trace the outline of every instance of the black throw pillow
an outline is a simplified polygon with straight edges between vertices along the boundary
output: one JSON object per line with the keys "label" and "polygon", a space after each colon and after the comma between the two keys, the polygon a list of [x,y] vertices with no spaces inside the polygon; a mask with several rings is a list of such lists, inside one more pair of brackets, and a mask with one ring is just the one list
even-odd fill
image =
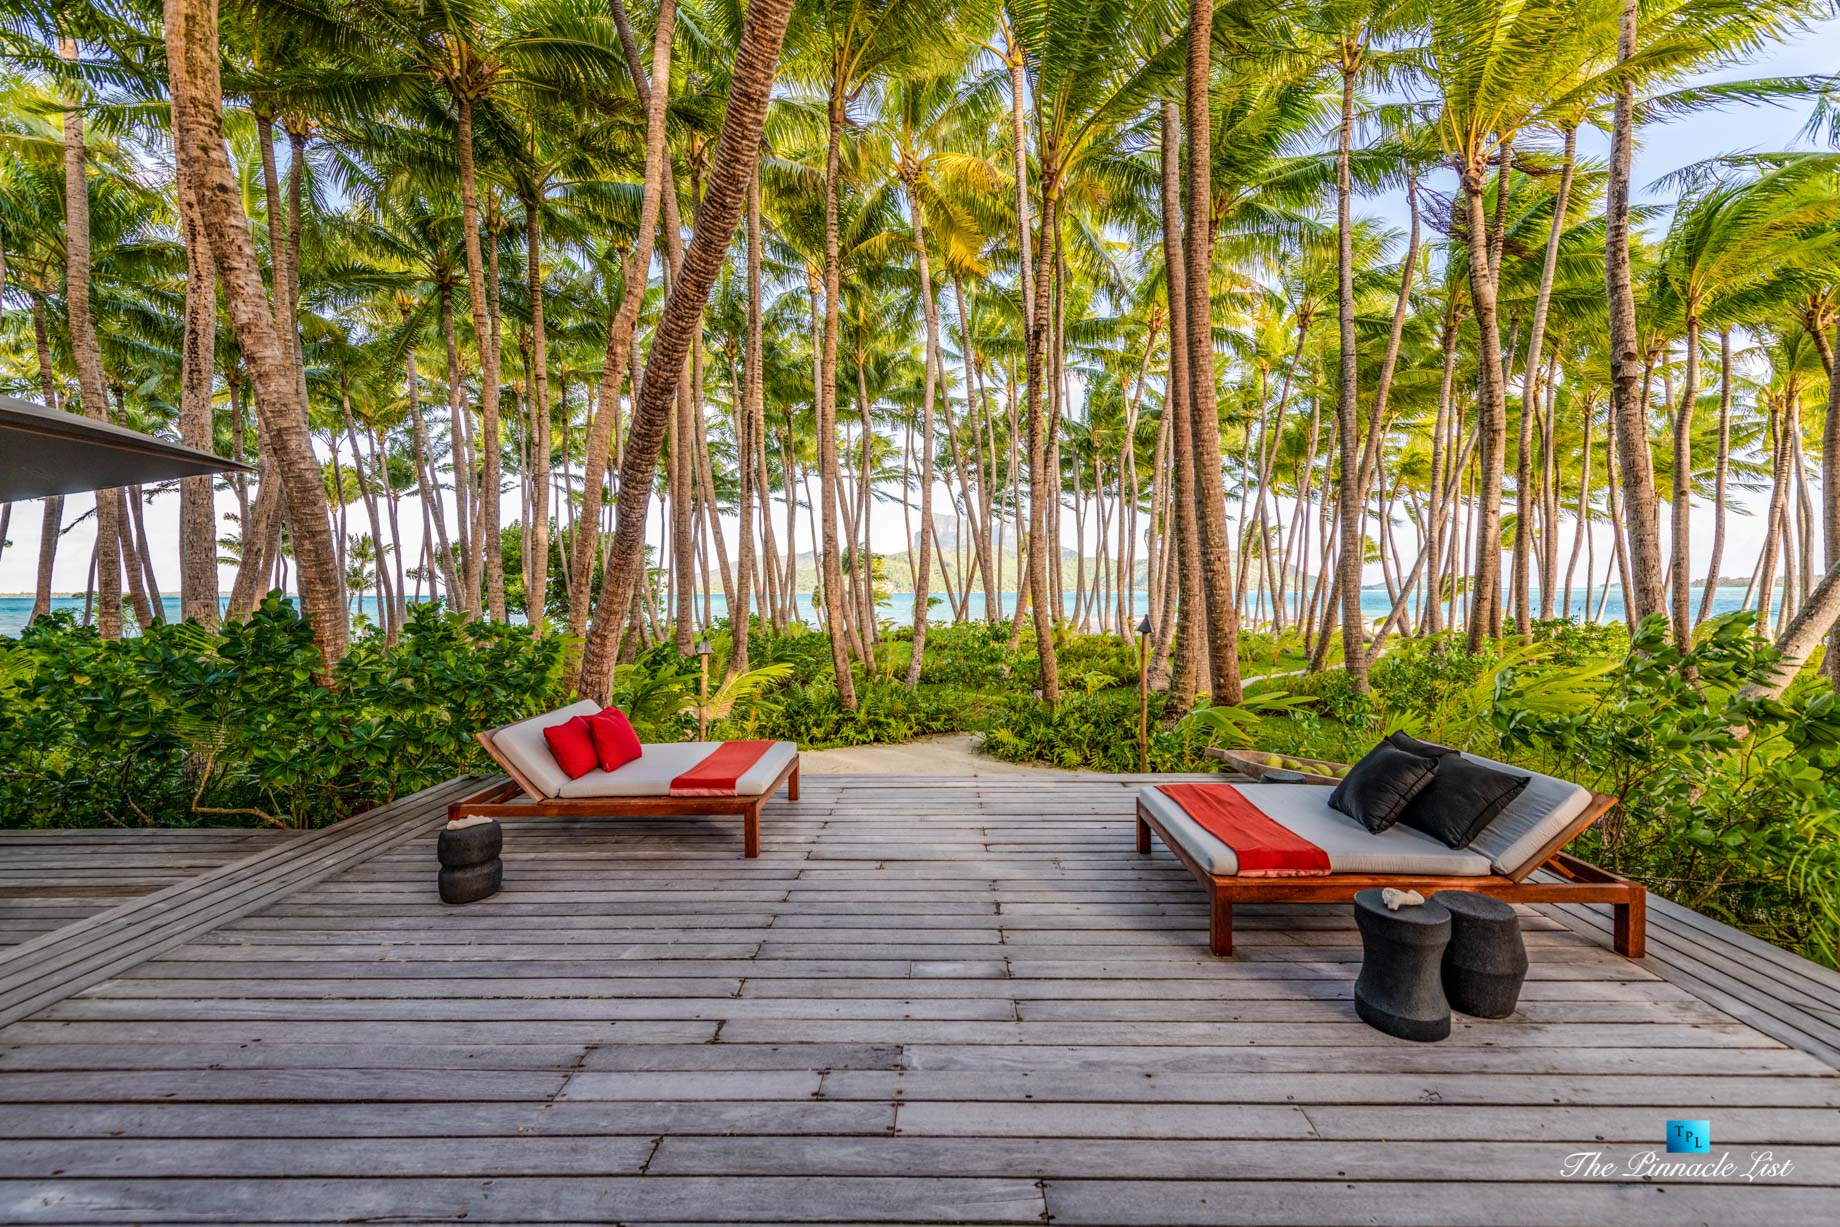
{"label": "black throw pillow", "polygon": [[1424,757],[1436,759],[1448,754],[1458,753],[1453,748],[1416,739],[1402,731],[1396,731],[1388,735],[1386,741],[1401,750]]}
{"label": "black throw pillow", "polygon": [[1480,834],[1527,785],[1531,777],[1509,774],[1450,751],[1433,759],[1434,773],[1429,785],[1420,791],[1398,817],[1399,824],[1425,833],[1456,849],[1467,848],[1475,837]]}
{"label": "black throw pillow", "polygon": [[1436,760],[1409,753],[1383,741],[1352,767],[1346,777],[1336,785],[1327,801],[1330,807],[1354,819],[1371,832],[1380,833],[1394,825],[1408,805],[1429,785],[1436,771]]}

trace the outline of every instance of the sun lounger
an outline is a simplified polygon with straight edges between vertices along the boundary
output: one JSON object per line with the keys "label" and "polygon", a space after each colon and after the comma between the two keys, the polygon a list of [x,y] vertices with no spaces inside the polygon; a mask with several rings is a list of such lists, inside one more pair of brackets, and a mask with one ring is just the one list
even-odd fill
{"label": "sun lounger", "polygon": [[[1475,761],[1532,777],[1520,795],[1464,849],[1455,849],[1416,830],[1397,825],[1375,835],[1328,806],[1329,788],[1307,784],[1209,784],[1203,788],[1238,788],[1245,799],[1280,827],[1326,853],[1327,872],[1301,876],[1255,876],[1243,872],[1235,850],[1203,828],[1175,800],[1155,786],[1137,795],[1136,851],[1148,855],[1153,831],[1207,889],[1210,900],[1210,950],[1217,955],[1231,955],[1233,904],[1240,902],[1342,902],[1364,888],[1392,886],[1428,894],[1442,890],[1472,891],[1519,903],[1610,903],[1614,910],[1614,948],[1630,958],[1643,956],[1646,896],[1643,886],[1563,852],[1565,847],[1613,806],[1616,799],[1567,782],[1471,755]],[[1531,875],[1544,868],[1548,876],[1536,882]]]}
{"label": "sun lounger", "polygon": [[744,857],[759,856],[759,809],[784,784],[790,801],[799,797],[799,757],[795,742],[773,742],[733,778],[732,790],[710,791],[707,783],[684,785],[683,781],[725,744],[720,742],[645,744],[642,757],[611,772],[597,769],[571,780],[558,765],[543,736],[543,729],[602,710],[596,702],[584,701],[527,720],[476,734],[477,740],[510,778],[448,807],[450,821],[470,817],[509,819],[540,817],[697,816],[741,815],[744,827]]}

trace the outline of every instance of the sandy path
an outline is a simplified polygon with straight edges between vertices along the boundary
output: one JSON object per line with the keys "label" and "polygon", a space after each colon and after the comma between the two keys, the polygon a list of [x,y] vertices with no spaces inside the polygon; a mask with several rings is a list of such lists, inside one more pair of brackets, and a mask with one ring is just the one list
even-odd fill
{"label": "sandy path", "polygon": [[805,773],[834,774],[871,773],[958,776],[1021,775],[1074,775],[1079,773],[1053,767],[1005,762],[977,753],[972,734],[960,733],[924,738],[909,743],[852,747],[800,752],[801,771]]}

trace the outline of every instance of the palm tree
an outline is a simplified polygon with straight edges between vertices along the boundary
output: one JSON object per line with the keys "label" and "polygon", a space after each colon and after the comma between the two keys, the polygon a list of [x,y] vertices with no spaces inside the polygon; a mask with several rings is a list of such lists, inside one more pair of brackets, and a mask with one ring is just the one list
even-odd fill
{"label": "palm tree", "polygon": [[[1612,368],[1611,413],[1625,500],[1632,623],[1665,609],[1653,468],[1639,384],[1643,377],[1630,258],[1630,179],[1634,140],[1634,82],[1626,73],[1616,85],[1606,217],[1606,276]],[[1637,52],[1638,0],[1619,0],[1618,66],[1627,66]]]}
{"label": "palm tree", "polygon": [[1195,462],[1194,493],[1211,678],[1210,696],[1216,706],[1240,702],[1237,596],[1234,592],[1221,472],[1211,286],[1214,262],[1211,114],[1211,46],[1213,38],[1213,0],[1191,0],[1188,36],[1185,121],[1189,154],[1185,196],[1188,399]]}
{"label": "palm tree", "polygon": [[752,0],[740,32],[722,130],[694,234],[654,335],[621,469],[621,493],[613,545],[582,666],[580,689],[587,694],[607,696],[620,637],[643,566],[646,509],[670,410],[692,335],[697,328],[711,287],[734,234],[759,155],[759,145],[792,0]]}
{"label": "palm tree", "polygon": [[1537,116],[1543,102],[1560,98],[1562,86],[1576,77],[1579,64],[1596,54],[1568,6],[1560,4],[1498,6],[1485,0],[1452,0],[1433,11],[1428,68],[1444,102],[1438,131],[1459,172],[1462,200],[1459,214],[1468,256],[1469,294],[1479,335],[1479,516],[1475,534],[1474,599],[1467,640],[1472,652],[1500,630],[1501,501],[1506,453],[1506,389],[1498,305],[1500,229],[1490,227],[1485,197],[1489,164],[1497,162],[1497,223],[1504,226],[1512,173],[1511,156],[1513,137]]}
{"label": "palm tree", "polygon": [[314,454],[305,401],[285,342],[276,328],[224,143],[215,0],[167,0],[165,34],[180,175],[188,176],[194,197],[203,202],[203,218],[213,258],[233,320],[237,341],[255,386],[258,412],[288,506],[288,530],[297,562],[301,596],[327,676],[344,654],[348,638],[344,585],[333,541],[319,462]]}
{"label": "palm tree", "polygon": [[920,0],[819,0],[806,11],[810,28],[801,32],[799,61],[805,81],[821,91],[826,110],[823,291],[824,301],[818,396],[818,421],[823,583],[832,603],[827,616],[840,701],[847,711],[857,706],[847,628],[837,596],[845,590],[838,534],[836,489],[840,480],[836,442],[838,360],[842,263],[839,238],[839,202],[843,185],[842,142],[849,109],[872,83],[882,77],[909,72],[939,52],[931,36],[941,29],[950,31],[957,15],[955,3]]}
{"label": "palm tree", "polygon": [[[83,127],[84,112],[80,97],[67,95],[63,118],[64,159],[66,306],[83,410],[89,419],[108,421],[108,400],[98,339],[93,321],[90,287],[90,239],[89,192]],[[98,627],[104,639],[116,639],[122,635],[120,532],[124,506],[119,489],[96,491]],[[59,30],[59,58],[74,64],[78,53],[75,39],[67,30]]]}
{"label": "palm tree", "polygon": [[905,192],[924,320],[922,415],[919,470],[921,531],[914,585],[914,623],[906,680],[910,687],[918,685],[926,637],[928,594],[931,580],[936,391],[944,382],[944,363],[925,221],[929,200],[938,190],[935,182],[953,138],[952,128],[960,101],[957,71],[897,82],[890,93],[894,109],[890,130],[896,171]]}
{"label": "palm tree", "polygon": [[[51,333],[60,312],[53,300],[63,292],[66,263],[63,226],[64,146],[61,130],[45,117],[54,106],[50,98],[23,91],[8,109],[18,113],[4,136],[9,157],[0,170],[0,248],[5,258],[5,277],[0,292],[10,291],[26,300],[32,327],[37,392],[45,405],[53,410],[63,407],[62,381],[54,368]],[[61,534],[64,504],[62,495],[43,500],[32,619],[50,612],[52,575]]]}
{"label": "palm tree", "polygon": [[[1029,511],[1027,572],[1044,701],[1057,702],[1059,686],[1053,627],[1060,613],[1050,594],[1050,565],[1058,576],[1059,545],[1050,518],[1053,428],[1047,417],[1051,356],[1058,359],[1062,346],[1052,311],[1056,284],[1066,256],[1062,221],[1067,192],[1082,180],[1100,176],[1099,163],[1127,161],[1115,140],[1157,96],[1176,54],[1148,0],[1047,0],[1039,5],[1010,5],[1007,21],[1017,50],[1026,57],[1027,82],[1034,101],[1038,218],[1031,236],[1026,197],[1018,187],[1018,245],[1021,252],[1025,389],[1024,423],[1028,437]],[[1217,519],[1224,551],[1224,500]],[[1212,381],[1212,340],[1208,340],[1208,381]],[[1230,626],[1230,609],[1221,609],[1223,630]],[[1236,660],[1230,658],[1216,669],[1236,670]],[[1205,64],[1199,93],[1205,110]],[[1204,337],[1210,330],[1204,312],[1199,326]],[[1023,154],[1017,152],[1018,177],[1022,178]],[[1200,516],[1208,517],[1204,486]],[[1206,236],[1209,229],[1204,216],[1199,235]],[[1204,300],[1208,274],[1201,274]]]}
{"label": "palm tree", "polygon": [[[652,69],[648,80],[625,27],[623,7],[615,0],[614,13],[621,26],[631,78],[646,111],[643,189],[637,229],[623,270],[622,299],[608,333],[595,414],[588,428],[584,460],[582,522],[584,529],[574,541],[568,607],[570,634],[579,634],[587,627],[592,576],[602,545],[598,526],[615,429],[620,417],[620,386],[646,290],[660,210],[668,194],[669,154],[667,147],[666,114],[677,0],[662,0],[655,24]],[[650,480],[644,487],[649,499]]]}
{"label": "palm tree", "polygon": [[1671,506],[1671,616],[1676,643],[1684,649],[1690,641],[1691,631],[1689,530],[1694,412],[1700,389],[1702,330],[1709,310],[1718,315],[1721,298],[1740,304],[1750,289],[1767,285],[1781,301],[1784,276],[1794,277],[1808,252],[1818,250],[1840,207],[1833,173],[1821,159],[1799,159],[1771,169],[1754,180],[1721,180],[1681,200],[1662,248],[1658,308],[1679,321],[1685,340],[1684,377],[1674,415]]}

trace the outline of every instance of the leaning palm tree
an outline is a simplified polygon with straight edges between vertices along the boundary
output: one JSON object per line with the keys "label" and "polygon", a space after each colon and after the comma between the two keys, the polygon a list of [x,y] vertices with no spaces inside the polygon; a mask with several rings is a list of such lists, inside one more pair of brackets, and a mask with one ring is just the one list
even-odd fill
{"label": "leaning palm tree", "polygon": [[653,337],[620,472],[622,486],[613,545],[582,664],[580,688],[584,694],[607,696],[620,639],[644,565],[645,517],[666,428],[693,333],[698,328],[711,286],[730,245],[759,156],[759,145],[793,0],[752,0],[740,32],[723,127],[693,236]]}

